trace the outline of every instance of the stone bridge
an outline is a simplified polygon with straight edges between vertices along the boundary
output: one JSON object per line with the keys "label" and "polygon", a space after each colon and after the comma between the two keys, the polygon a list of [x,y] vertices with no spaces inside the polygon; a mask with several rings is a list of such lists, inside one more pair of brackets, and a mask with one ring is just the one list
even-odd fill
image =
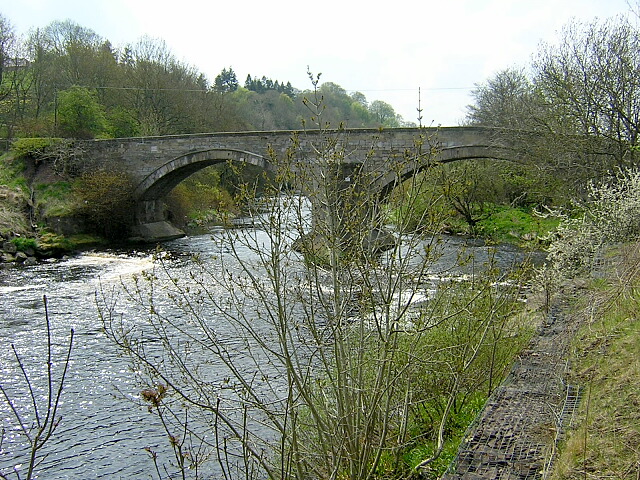
{"label": "stone bridge", "polygon": [[[164,217],[163,199],[173,188],[190,175],[208,166],[229,161],[246,163],[269,170],[274,169],[274,159],[286,157],[288,151],[294,152],[291,168],[298,171],[310,168],[321,175],[326,167],[326,153],[333,158],[336,151],[340,151],[341,174],[347,180],[364,173],[368,174],[368,189],[383,196],[397,183],[434,162],[449,162],[466,159],[488,158],[513,159],[514,153],[495,129],[479,127],[444,127],[440,128],[354,129],[323,131],[282,131],[219,133],[98,140],[83,143],[85,169],[109,168],[127,172],[136,184],[135,197],[137,203],[134,222],[138,234],[149,239],[173,236],[171,229]],[[296,186],[304,193],[316,187],[309,181]],[[314,218],[320,213],[314,205]]]}

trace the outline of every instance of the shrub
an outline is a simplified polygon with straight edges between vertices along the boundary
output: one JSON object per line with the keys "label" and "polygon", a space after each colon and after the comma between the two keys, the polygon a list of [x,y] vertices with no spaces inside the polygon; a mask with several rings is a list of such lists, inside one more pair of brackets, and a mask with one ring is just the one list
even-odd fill
{"label": "shrub", "polygon": [[76,199],[75,213],[83,217],[87,225],[92,231],[109,239],[116,240],[126,237],[133,219],[133,185],[127,174],[121,172],[100,170],[82,175],[73,185],[73,189]]}
{"label": "shrub", "polygon": [[631,168],[620,170],[600,185],[590,184],[588,189],[589,202],[582,206],[582,214],[576,218],[566,218],[552,235],[549,250],[550,268],[569,276],[588,270],[595,266],[604,245],[635,240],[640,233],[640,170]]}
{"label": "shrub", "polygon": [[43,157],[46,157],[50,150],[57,147],[66,140],[59,138],[19,138],[12,143],[12,151],[17,158],[31,158],[37,160]]}
{"label": "shrub", "polygon": [[15,237],[11,239],[11,242],[15,244],[18,250],[23,252],[29,249],[33,249],[34,250],[38,248],[38,243],[35,238]]}
{"label": "shrub", "polygon": [[82,154],[78,145],[72,140],[61,138],[21,138],[13,142],[12,147],[12,151],[15,157],[19,159],[30,159],[37,165],[43,162],[48,162],[54,170],[59,173],[67,173],[72,172],[78,167]]}

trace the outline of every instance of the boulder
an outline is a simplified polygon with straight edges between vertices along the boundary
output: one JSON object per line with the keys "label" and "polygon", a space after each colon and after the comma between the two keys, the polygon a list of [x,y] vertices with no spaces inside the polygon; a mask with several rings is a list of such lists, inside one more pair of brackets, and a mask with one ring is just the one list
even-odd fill
{"label": "boulder", "polygon": [[17,247],[13,242],[7,241],[3,243],[2,248],[2,249],[5,253],[14,254],[17,252]]}
{"label": "boulder", "polygon": [[23,264],[23,265],[28,266],[34,266],[38,264],[38,263],[37,259],[33,256],[30,256],[26,258]]}
{"label": "boulder", "polygon": [[147,243],[152,243],[166,241],[180,238],[186,236],[185,232],[172,225],[172,224],[166,221],[159,222],[156,222],[138,225],[133,228],[134,237],[129,240]]}

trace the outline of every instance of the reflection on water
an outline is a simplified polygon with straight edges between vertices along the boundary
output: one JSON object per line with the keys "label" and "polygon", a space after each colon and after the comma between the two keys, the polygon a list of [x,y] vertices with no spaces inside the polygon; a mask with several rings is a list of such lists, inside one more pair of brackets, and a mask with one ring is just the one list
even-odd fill
{"label": "reflection on water", "polygon": [[[32,411],[26,385],[9,345],[14,345],[27,371],[42,407],[46,396],[46,339],[43,295],[47,295],[54,350],[54,372],[60,373],[62,355],[71,329],[76,330],[72,358],[59,412],[62,422],[40,456],[47,456],[38,468],[41,478],[69,479],[141,477],[149,465],[144,447],[164,445],[164,437],[150,419],[147,411],[123,400],[122,396],[135,397],[138,388],[132,382],[128,364],[104,337],[94,302],[94,293],[100,284],[117,284],[120,279],[150,267],[152,262],[150,254],[87,253],[72,258],[46,263],[30,268],[14,267],[0,270],[0,381],[14,401],[16,407],[23,415]],[[26,466],[24,438],[18,435],[16,422],[3,400],[0,404],[0,418],[8,436],[0,451],[0,472],[8,473],[17,465]],[[23,442],[22,448],[13,442]],[[33,420],[26,416],[25,423]]]}

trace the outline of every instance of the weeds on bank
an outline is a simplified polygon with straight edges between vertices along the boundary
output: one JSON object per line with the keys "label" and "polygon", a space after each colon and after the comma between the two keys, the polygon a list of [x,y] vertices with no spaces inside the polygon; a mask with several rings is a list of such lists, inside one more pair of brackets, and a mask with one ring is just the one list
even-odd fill
{"label": "weeds on bank", "polygon": [[585,324],[574,343],[573,362],[573,382],[583,386],[583,396],[578,419],[574,429],[570,431],[556,463],[556,469],[552,478],[556,480],[594,478],[603,478],[637,480],[640,476],[640,387],[637,382],[640,377],[640,322],[637,315],[640,310],[640,247],[636,245],[617,250],[622,262],[606,280],[601,279],[591,284],[590,293],[581,313],[585,316]]}

